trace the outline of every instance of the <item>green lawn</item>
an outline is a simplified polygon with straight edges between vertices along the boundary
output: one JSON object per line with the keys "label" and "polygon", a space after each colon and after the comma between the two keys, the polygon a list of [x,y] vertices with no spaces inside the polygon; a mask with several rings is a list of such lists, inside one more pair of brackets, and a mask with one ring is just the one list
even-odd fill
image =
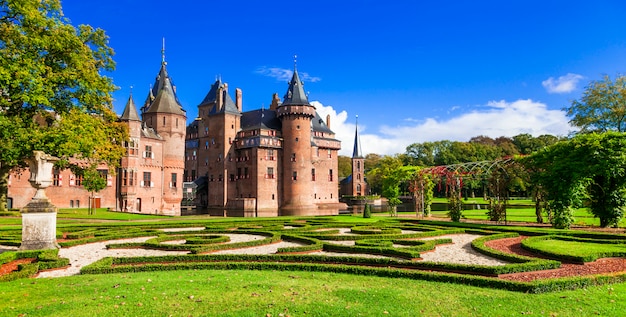
{"label": "green lawn", "polygon": [[626,253],[626,244],[610,244],[574,241],[568,241],[557,239],[548,239],[544,240],[537,240],[532,243],[533,247],[543,252],[550,253],[555,252],[557,249],[559,254],[578,256],[586,256],[614,252]]}
{"label": "green lawn", "polygon": [[54,279],[19,280],[2,284],[0,288],[0,315],[5,316],[518,316],[522,315],[545,316],[622,316],[626,308],[626,284],[607,285],[579,290],[535,295],[444,283],[339,274],[299,272],[222,271],[207,270],[78,276]]}

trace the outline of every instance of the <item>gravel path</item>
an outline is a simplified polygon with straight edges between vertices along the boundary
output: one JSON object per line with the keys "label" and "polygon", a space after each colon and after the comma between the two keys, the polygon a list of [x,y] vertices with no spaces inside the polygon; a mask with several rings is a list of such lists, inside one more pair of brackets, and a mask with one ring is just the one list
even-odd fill
{"label": "gravel path", "polygon": [[508,264],[509,262],[486,256],[474,250],[471,246],[471,242],[475,239],[481,237],[480,235],[470,234],[456,234],[452,235],[447,235],[425,238],[422,240],[430,240],[444,238],[452,238],[452,244],[442,245],[437,246],[434,251],[426,252],[420,254],[423,261],[435,262],[456,263],[458,264],[487,265],[495,266]]}
{"label": "gravel path", "polygon": [[59,249],[59,257],[67,258],[71,261],[69,268],[40,272],[38,277],[57,277],[74,275],[79,274],[81,267],[92,263],[105,257],[124,257],[151,256],[181,254],[187,254],[187,251],[168,251],[139,249],[135,248],[131,249],[106,249],[106,244],[119,243],[133,243],[144,242],[152,237],[141,237],[139,238],[112,240],[87,244],[66,248]]}

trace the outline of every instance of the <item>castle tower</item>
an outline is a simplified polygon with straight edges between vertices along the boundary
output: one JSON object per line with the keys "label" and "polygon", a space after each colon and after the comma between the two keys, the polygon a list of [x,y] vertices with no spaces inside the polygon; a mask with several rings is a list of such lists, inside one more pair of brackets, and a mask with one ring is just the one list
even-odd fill
{"label": "castle tower", "polygon": [[367,185],[364,179],[364,158],[361,151],[361,147],[358,129],[358,115],[356,118],[356,123],[354,145],[353,152],[351,160],[352,164],[352,180],[351,185],[352,189],[351,191],[353,196],[362,196],[367,194]]}
{"label": "castle tower", "polygon": [[125,145],[127,150],[126,155],[122,157],[120,167],[118,173],[118,189],[119,195],[117,196],[119,209],[123,211],[132,212],[136,211],[136,205],[137,185],[135,180],[137,176],[137,167],[140,163],[139,148],[141,136],[142,123],[138,114],[131,92],[122,114],[120,117],[120,121],[126,124],[129,130],[129,140]]}
{"label": "castle tower", "polygon": [[236,89],[236,102],[231,98],[228,92],[228,84],[218,79],[211,87],[208,93],[198,107],[199,111],[199,118],[198,129],[199,135],[198,160],[198,176],[207,176],[209,184],[207,206],[217,208],[224,208],[228,201],[229,197],[236,197],[236,178],[236,161],[233,143],[240,128],[242,104],[242,95],[240,89]]}
{"label": "castle tower", "polygon": [[310,104],[303,88],[303,84],[300,79],[295,65],[294,72],[283,101],[276,109],[276,113],[282,124],[283,144],[282,174],[283,182],[282,209],[290,209],[309,208],[315,206],[312,190],[313,186],[312,178],[311,147],[311,128],[312,120],[316,115],[315,107]]}
{"label": "castle tower", "polygon": [[[182,199],[182,188],[185,157],[186,113],[176,95],[174,86],[167,72],[164,51],[163,49],[161,68],[147,100],[154,98],[143,114],[143,121],[147,128],[152,129],[163,141],[161,158],[156,158],[152,165],[160,163],[162,172],[151,179],[152,184],[157,183],[162,191],[160,211],[164,214],[180,215],[180,206]],[[151,153],[159,153],[158,150]]]}

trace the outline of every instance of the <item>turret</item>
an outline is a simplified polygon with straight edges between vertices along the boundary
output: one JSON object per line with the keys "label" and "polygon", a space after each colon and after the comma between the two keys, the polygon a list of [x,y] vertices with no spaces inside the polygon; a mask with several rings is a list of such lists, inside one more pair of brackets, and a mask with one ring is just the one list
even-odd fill
{"label": "turret", "polygon": [[186,113],[179,101],[176,95],[173,83],[167,72],[165,58],[163,49],[161,68],[158,75],[146,101],[151,100],[149,105],[143,114],[143,121],[146,126],[153,129],[164,141],[162,154],[163,170],[163,176],[161,180],[163,191],[163,201],[161,210],[167,214],[180,214],[180,204],[182,200],[182,187],[185,157]]}
{"label": "turret", "polygon": [[315,107],[310,104],[304,90],[296,68],[294,66],[294,72],[287,91],[282,102],[276,109],[277,117],[282,121],[283,147],[283,190],[283,209],[289,209],[306,208],[314,206],[314,194],[311,190],[313,186],[312,182],[311,145],[311,121],[315,116],[316,112]]}

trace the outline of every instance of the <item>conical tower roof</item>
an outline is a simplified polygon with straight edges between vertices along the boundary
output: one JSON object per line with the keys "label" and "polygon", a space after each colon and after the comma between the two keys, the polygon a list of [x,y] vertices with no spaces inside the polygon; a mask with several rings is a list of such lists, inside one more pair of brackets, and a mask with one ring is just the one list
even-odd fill
{"label": "conical tower roof", "polygon": [[360,139],[358,129],[358,117],[357,115],[355,133],[354,147],[353,151],[352,158],[363,158],[361,148]]}
{"label": "conical tower roof", "polygon": [[163,60],[161,64],[161,67],[151,91],[150,91],[146,101],[151,100],[150,106],[145,109],[145,113],[170,113],[182,115],[186,115],[186,113],[179,101],[176,95],[172,81],[168,74],[166,67],[167,63]]}
{"label": "conical tower roof", "polygon": [[283,98],[282,106],[291,105],[306,105],[311,106],[306,95],[304,91],[303,84],[299,77],[299,75],[296,67],[294,65],[294,72],[287,91]]}
{"label": "conical tower roof", "polygon": [[138,114],[136,107],[132,98],[132,92],[129,97],[123,112],[120,118],[120,120],[129,121],[141,121]]}

